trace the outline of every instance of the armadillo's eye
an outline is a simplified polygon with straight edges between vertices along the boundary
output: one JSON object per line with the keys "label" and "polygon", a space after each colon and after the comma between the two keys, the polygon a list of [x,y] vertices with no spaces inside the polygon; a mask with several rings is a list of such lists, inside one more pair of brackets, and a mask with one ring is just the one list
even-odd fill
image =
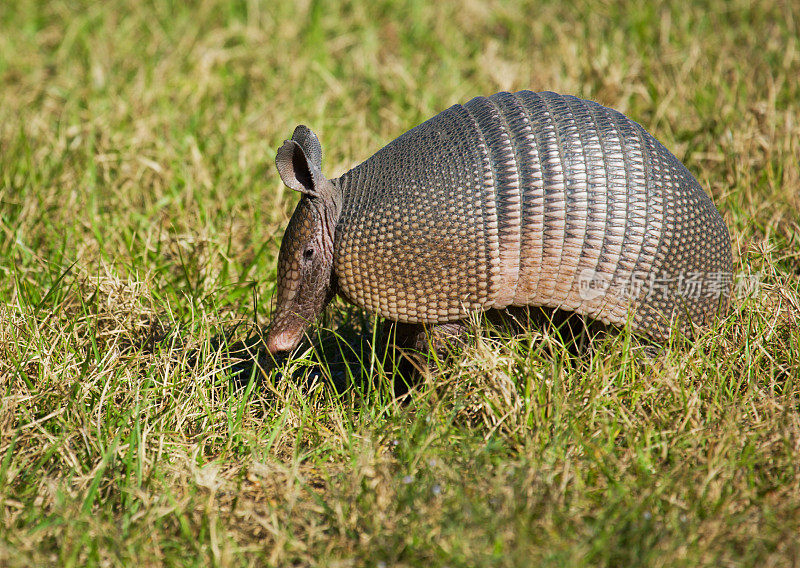
{"label": "armadillo's eye", "polygon": [[304,250],[303,256],[305,260],[309,260],[313,257],[314,253],[314,251],[312,248],[308,248]]}

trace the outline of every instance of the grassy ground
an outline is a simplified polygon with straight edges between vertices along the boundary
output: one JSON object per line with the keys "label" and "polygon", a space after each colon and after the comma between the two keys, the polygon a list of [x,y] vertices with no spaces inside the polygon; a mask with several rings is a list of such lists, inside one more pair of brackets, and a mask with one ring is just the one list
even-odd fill
{"label": "grassy ground", "polygon": [[[185,4],[158,0],[91,2],[8,0],[0,9],[0,565],[327,566],[798,566],[800,554],[800,12],[795,2],[519,2],[279,2],[204,0]],[[215,336],[232,329],[237,340],[269,320],[279,239],[297,197],[283,188],[273,166],[275,150],[298,122],[311,125],[322,137],[327,175],[338,175],[402,132],[446,107],[479,94],[525,88],[573,93],[618,108],[644,125],[680,157],[711,193],[731,229],[737,270],[760,283],[757,290],[736,297],[731,315],[690,343],[678,341],[652,360],[642,356],[622,333],[577,356],[548,331],[533,330],[519,338],[483,335],[399,403],[391,395],[391,379],[369,355],[356,373],[369,379],[338,393],[306,352],[283,371],[309,375],[304,381],[269,379],[238,390]],[[368,317],[339,304],[332,311],[336,318],[369,328]],[[185,364],[193,349],[204,355],[193,368]]]}

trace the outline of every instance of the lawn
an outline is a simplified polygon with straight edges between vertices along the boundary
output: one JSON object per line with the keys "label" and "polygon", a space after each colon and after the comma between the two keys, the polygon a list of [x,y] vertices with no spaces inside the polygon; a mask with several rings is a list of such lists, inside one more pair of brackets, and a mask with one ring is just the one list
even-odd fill
{"label": "lawn", "polygon": [[[793,1],[613,2],[447,1],[320,2],[116,0],[4,0],[0,10],[0,566],[798,566],[800,556],[800,7]],[[624,329],[578,351],[553,328],[534,328],[516,337],[480,326],[469,343],[449,360],[439,361],[403,399],[394,397],[395,374],[372,337],[379,321],[339,301],[331,307],[313,342],[265,374],[233,357],[225,344],[244,341],[271,319],[279,242],[298,195],[283,186],[274,166],[275,151],[301,122],[321,136],[326,174],[335,178],[414,125],[457,102],[505,89],[571,93],[620,110],[643,125],[687,165],[716,202],[731,232],[738,286],[728,315],[689,340],[677,336],[649,357]]]}

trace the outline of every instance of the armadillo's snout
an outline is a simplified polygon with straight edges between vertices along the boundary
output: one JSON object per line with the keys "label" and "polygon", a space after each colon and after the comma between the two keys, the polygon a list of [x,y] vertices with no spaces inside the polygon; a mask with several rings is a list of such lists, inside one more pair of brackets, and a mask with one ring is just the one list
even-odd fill
{"label": "armadillo's snout", "polygon": [[284,353],[293,351],[300,343],[307,327],[306,322],[302,319],[286,312],[279,310],[275,317],[269,330],[265,341],[266,347],[270,354]]}
{"label": "armadillo's snout", "polygon": [[299,344],[303,335],[303,328],[296,330],[288,329],[278,330],[272,329],[268,334],[266,341],[266,346],[269,353],[274,355],[279,353],[290,352],[294,350]]}

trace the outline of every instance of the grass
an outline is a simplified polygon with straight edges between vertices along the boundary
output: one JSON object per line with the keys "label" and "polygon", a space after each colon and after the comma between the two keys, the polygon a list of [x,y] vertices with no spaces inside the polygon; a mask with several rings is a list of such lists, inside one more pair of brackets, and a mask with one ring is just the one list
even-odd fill
{"label": "grass", "polygon": [[[793,2],[421,2],[222,2],[10,0],[0,10],[0,565],[296,566],[797,566],[800,562],[800,206],[800,13]],[[367,349],[355,368],[323,364],[311,348],[262,381],[234,380],[218,335],[241,339],[270,317],[279,239],[298,196],[283,188],[273,166],[275,150],[298,122],[313,126],[324,144],[326,174],[337,176],[404,131],[446,107],[479,94],[526,88],[571,93],[618,108],[644,125],[681,158],[713,196],[731,230],[737,272],[757,277],[758,291],[736,297],[731,314],[689,343],[677,339],[655,358],[643,357],[624,332],[577,356],[551,331],[535,329],[519,337],[482,333],[452,362],[444,363],[402,402],[392,397],[392,378]],[[369,316],[338,303],[329,317],[344,330],[372,329]],[[329,329],[319,333],[329,353],[344,348]],[[351,386],[336,390],[330,377]]]}

